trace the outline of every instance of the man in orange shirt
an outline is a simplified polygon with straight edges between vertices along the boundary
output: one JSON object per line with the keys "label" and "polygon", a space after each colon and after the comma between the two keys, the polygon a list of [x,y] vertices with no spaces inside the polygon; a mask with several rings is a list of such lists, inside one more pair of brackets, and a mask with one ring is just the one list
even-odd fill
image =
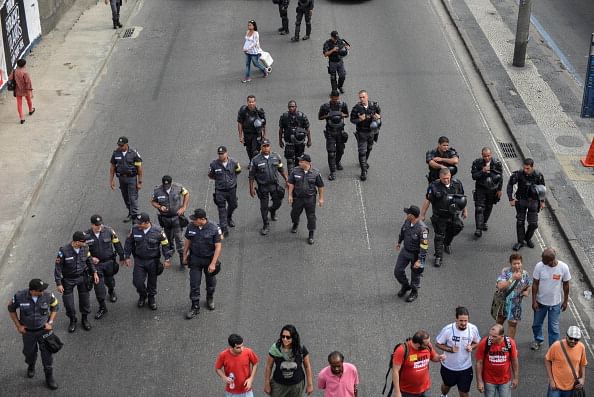
{"label": "man in orange shirt", "polygon": [[251,349],[244,346],[242,336],[235,334],[231,334],[228,338],[228,343],[230,347],[219,354],[215,364],[215,370],[217,374],[223,381],[226,385],[226,397],[253,397],[252,385],[256,374],[257,366],[259,360],[257,356]]}
{"label": "man in orange shirt", "polygon": [[[585,367],[587,363],[585,348],[583,344],[580,340],[582,336],[581,330],[576,326],[570,326],[567,331],[567,338],[553,343],[549,349],[545,356],[545,367],[547,371],[549,382],[547,397],[571,397],[573,389],[580,389],[584,387],[585,379]],[[569,358],[569,364],[565,352]]]}

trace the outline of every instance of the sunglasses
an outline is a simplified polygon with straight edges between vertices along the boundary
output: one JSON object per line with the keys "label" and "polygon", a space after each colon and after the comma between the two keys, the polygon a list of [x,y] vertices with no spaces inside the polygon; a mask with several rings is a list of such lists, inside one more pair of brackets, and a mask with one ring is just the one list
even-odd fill
{"label": "sunglasses", "polygon": [[567,337],[568,340],[573,342],[577,342],[581,339],[577,338]]}
{"label": "sunglasses", "polygon": [[283,335],[281,335],[281,339],[291,340],[292,338],[291,336]]}

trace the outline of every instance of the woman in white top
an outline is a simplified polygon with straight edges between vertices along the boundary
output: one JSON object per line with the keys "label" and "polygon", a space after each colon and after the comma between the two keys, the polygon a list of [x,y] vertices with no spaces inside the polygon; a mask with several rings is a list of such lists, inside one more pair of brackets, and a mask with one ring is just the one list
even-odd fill
{"label": "woman in white top", "polygon": [[263,77],[267,77],[268,73],[267,69],[263,66],[259,60],[262,51],[260,47],[259,39],[259,35],[257,31],[257,23],[253,20],[248,21],[248,29],[246,33],[243,48],[243,50],[246,55],[246,63],[244,77],[242,81],[244,83],[251,81],[250,72],[252,63],[263,73]]}

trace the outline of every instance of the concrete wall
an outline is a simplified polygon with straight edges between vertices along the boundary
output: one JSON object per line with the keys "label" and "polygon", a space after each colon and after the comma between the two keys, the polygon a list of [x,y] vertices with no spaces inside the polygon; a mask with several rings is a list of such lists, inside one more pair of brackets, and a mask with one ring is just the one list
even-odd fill
{"label": "concrete wall", "polygon": [[56,26],[62,16],[71,8],[74,3],[78,5],[89,6],[92,4],[96,4],[98,0],[39,0],[39,8],[42,31],[42,34],[47,34]]}

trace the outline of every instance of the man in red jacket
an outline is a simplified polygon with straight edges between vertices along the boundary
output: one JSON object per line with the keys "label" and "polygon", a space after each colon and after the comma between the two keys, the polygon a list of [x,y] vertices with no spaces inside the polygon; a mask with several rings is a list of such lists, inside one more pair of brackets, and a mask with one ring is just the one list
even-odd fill
{"label": "man in red jacket", "polygon": [[478,391],[485,394],[486,397],[493,397],[497,395],[500,397],[511,397],[511,390],[517,387],[519,380],[519,371],[518,354],[515,341],[511,338],[504,335],[504,330],[503,326],[499,324],[494,324],[489,331],[489,335],[483,338],[479,344],[476,351],[476,363],[477,385]]}

